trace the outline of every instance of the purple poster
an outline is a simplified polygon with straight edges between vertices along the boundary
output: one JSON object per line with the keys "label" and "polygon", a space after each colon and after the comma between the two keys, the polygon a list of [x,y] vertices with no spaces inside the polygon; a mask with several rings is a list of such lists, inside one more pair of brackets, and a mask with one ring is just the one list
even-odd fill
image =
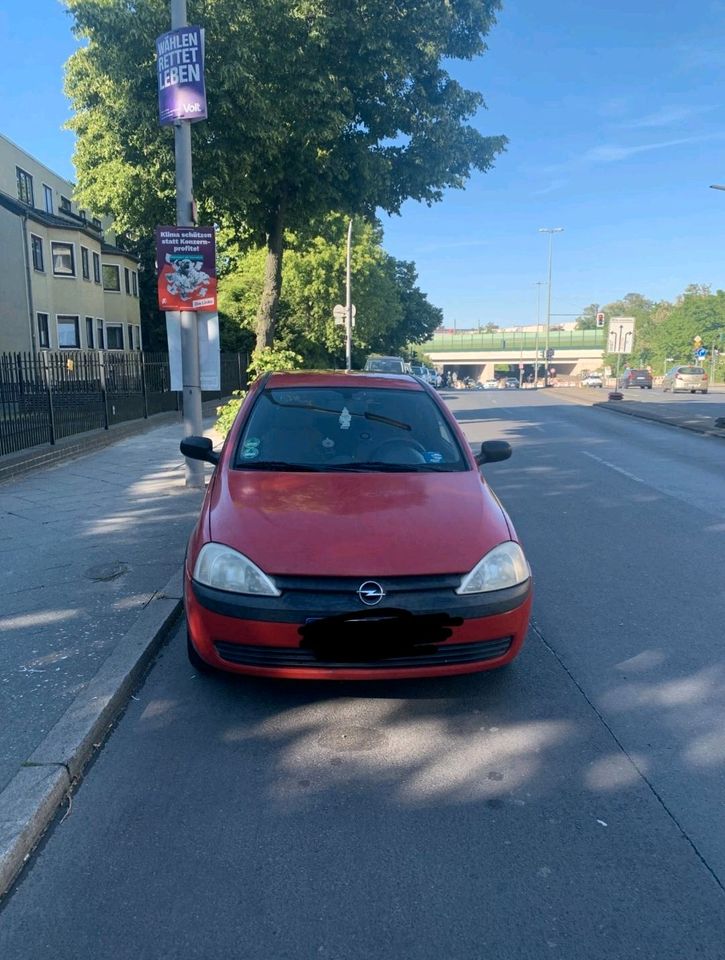
{"label": "purple poster", "polygon": [[156,39],[159,106],[160,125],[168,125],[180,120],[199,120],[207,118],[207,111],[204,72],[204,30],[197,26],[186,26],[164,34]]}

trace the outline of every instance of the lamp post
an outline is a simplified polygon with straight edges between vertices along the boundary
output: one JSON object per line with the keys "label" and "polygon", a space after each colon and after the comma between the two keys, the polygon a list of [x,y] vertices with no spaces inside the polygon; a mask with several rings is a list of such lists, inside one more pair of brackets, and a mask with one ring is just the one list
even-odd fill
{"label": "lamp post", "polygon": [[534,388],[538,389],[539,355],[539,333],[541,318],[541,287],[546,281],[537,281],[535,285],[537,286],[537,320],[535,336],[535,350],[534,373]]}
{"label": "lamp post", "polygon": [[346,295],[345,318],[346,350],[346,372],[352,371],[352,309],[351,286],[351,249],[353,221],[351,217],[349,222],[347,236],[346,261]]}
{"label": "lamp post", "polygon": [[553,244],[553,234],[563,232],[564,228],[558,227],[556,228],[540,228],[539,233],[548,233],[549,237],[548,272],[548,297],[547,316],[545,336],[545,362],[544,385],[548,387],[549,341],[551,310],[552,272]]}

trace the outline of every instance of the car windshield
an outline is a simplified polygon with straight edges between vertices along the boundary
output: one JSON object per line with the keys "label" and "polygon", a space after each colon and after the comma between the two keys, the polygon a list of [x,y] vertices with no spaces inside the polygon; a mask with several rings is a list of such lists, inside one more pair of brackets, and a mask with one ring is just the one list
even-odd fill
{"label": "car windshield", "polygon": [[685,375],[701,375],[704,373],[704,369],[702,367],[692,366],[684,366],[679,368],[678,373]]}
{"label": "car windshield", "polygon": [[404,365],[402,361],[392,358],[382,358],[380,359],[368,360],[366,364],[366,370],[370,372],[395,373],[400,373],[404,372]]}
{"label": "car windshield", "polygon": [[444,472],[467,470],[468,466],[458,442],[434,400],[425,391],[373,388],[290,387],[265,389],[258,397],[240,438],[235,458],[235,466],[244,469],[317,471]]}

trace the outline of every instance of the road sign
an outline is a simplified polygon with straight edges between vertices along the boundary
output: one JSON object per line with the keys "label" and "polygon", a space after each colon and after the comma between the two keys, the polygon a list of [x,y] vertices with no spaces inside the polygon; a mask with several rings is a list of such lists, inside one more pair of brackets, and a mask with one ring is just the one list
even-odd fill
{"label": "road sign", "polygon": [[700,358],[704,358],[707,354],[707,349],[703,347],[700,347],[696,352],[697,357]]}
{"label": "road sign", "polygon": [[[346,310],[345,306],[338,304],[333,308],[333,314],[335,325],[344,326],[346,321]],[[352,304],[352,318],[353,326],[355,325],[356,307]]]}
{"label": "road sign", "polygon": [[607,352],[618,354],[628,354],[632,352],[634,343],[634,329],[635,319],[631,317],[614,317],[610,319],[608,333]]}
{"label": "road sign", "polygon": [[693,339],[696,344],[698,344],[702,343],[702,337],[698,335],[693,338]]}

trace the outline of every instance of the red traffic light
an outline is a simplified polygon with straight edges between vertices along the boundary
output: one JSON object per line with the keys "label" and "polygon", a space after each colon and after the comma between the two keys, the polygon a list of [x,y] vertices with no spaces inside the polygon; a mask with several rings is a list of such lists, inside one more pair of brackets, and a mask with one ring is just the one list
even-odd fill
{"label": "red traffic light", "polygon": [[596,326],[600,328],[604,326],[605,321],[605,317],[604,313],[600,312],[596,316]]}

